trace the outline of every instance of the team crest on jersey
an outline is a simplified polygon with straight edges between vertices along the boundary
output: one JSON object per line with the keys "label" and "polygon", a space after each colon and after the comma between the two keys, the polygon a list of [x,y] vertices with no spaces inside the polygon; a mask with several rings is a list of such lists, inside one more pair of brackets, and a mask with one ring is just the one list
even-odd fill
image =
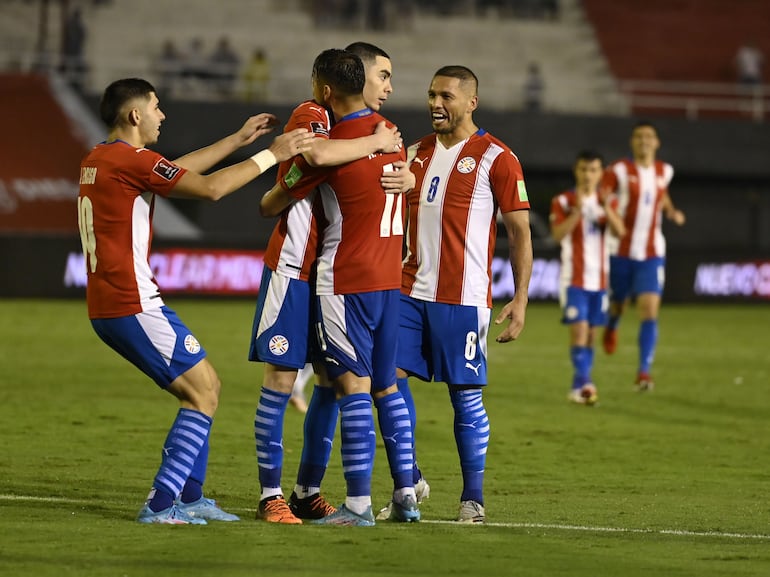
{"label": "team crest on jersey", "polygon": [[565,315],[566,319],[571,320],[573,320],[577,318],[579,313],[578,308],[574,306],[569,306],[566,308]]}
{"label": "team crest on jersey", "polygon": [[186,350],[191,354],[196,354],[200,352],[201,346],[197,339],[193,335],[189,334],[184,338],[184,345]]}
{"label": "team crest on jersey", "polygon": [[153,172],[165,179],[169,181],[173,180],[173,179],[181,168],[175,165],[163,158],[160,158],[156,163],[153,168]]}
{"label": "team crest on jersey", "polygon": [[467,174],[473,171],[476,166],[476,162],[474,158],[469,156],[463,158],[459,160],[456,167],[459,172],[463,174]]}
{"label": "team crest on jersey", "polygon": [[328,130],[326,124],[322,122],[315,121],[310,123],[311,131],[313,134],[317,134],[329,137],[328,136]]}
{"label": "team crest on jersey", "polygon": [[270,339],[269,344],[269,349],[271,353],[277,356],[281,356],[287,353],[289,349],[289,342],[284,335],[275,335]]}

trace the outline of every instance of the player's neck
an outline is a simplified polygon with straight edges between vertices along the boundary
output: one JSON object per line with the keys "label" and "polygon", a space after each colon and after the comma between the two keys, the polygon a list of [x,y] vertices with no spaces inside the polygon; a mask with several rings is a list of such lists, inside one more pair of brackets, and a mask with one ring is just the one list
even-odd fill
{"label": "player's neck", "polygon": [[471,123],[470,124],[457,126],[451,133],[437,133],[437,139],[445,148],[449,148],[469,138],[478,131],[478,127],[475,124]]}
{"label": "player's neck", "polygon": [[634,160],[636,164],[644,168],[648,168],[654,165],[655,160],[655,156],[641,156],[639,157],[635,157]]}
{"label": "player's neck", "polygon": [[145,148],[146,143],[142,142],[136,131],[130,130],[124,130],[119,128],[110,132],[107,137],[106,142],[111,142],[116,140],[120,140],[127,143],[136,148]]}
{"label": "player's neck", "polygon": [[336,122],[348,115],[368,108],[365,103],[362,97],[351,97],[347,98],[337,99],[332,102],[332,108],[335,119]]}

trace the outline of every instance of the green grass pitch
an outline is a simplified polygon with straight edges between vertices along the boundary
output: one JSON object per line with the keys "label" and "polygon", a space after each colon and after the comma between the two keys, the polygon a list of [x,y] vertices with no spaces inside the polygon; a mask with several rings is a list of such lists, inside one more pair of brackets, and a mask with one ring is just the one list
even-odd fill
{"label": "green grass pitch", "polygon": [[[595,375],[601,402],[595,409],[571,405],[566,401],[570,378],[566,328],[560,325],[557,304],[531,304],[525,330],[518,342],[501,345],[492,342],[499,329],[492,326],[489,350],[490,385],[484,395],[492,426],[486,477],[487,526],[457,526],[448,522],[456,512],[461,484],[448,396],[442,384],[412,383],[418,411],[417,452],[433,493],[421,508],[424,522],[408,526],[382,522],[373,528],[282,527],[253,520],[259,492],[253,436],[253,419],[262,368],[245,360],[254,304],[243,300],[167,300],[207,349],[224,384],[212,435],[207,494],[244,518],[240,523],[193,527],[143,526],[134,522],[159,463],[161,444],[177,409],[177,403],[99,341],[88,323],[83,301],[3,300],[0,309],[0,576],[246,576],[263,575],[568,576],[770,576],[770,306],[663,305],[655,371],[656,391],[641,395],[634,392],[637,320],[632,313],[622,320],[619,351],[610,358],[597,349]],[[291,492],[301,449],[302,416],[289,408],[285,426],[284,490]],[[379,442],[373,482],[375,508],[389,499],[390,481],[383,447]],[[323,491],[336,504],[345,498],[337,443]]]}

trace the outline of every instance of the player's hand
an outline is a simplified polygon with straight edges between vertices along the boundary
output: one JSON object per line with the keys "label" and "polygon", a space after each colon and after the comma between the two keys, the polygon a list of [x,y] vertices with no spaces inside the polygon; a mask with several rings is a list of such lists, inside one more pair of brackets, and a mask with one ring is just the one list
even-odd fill
{"label": "player's hand", "polygon": [[274,115],[269,113],[262,113],[248,118],[242,127],[235,134],[239,148],[253,143],[257,138],[273,131],[278,122],[278,118]]}
{"label": "player's hand", "polygon": [[377,125],[374,134],[377,138],[376,142],[377,150],[386,153],[391,153],[398,152],[403,147],[403,142],[400,131],[396,127],[388,128],[385,121],[380,121]]}
{"label": "player's hand", "polygon": [[395,170],[382,173],[380,182],[386,194],[398,194],[405,193],[413,189],[416,181],[415,176],[408,167],[407,163],[403,161],[397,161],[391,164]]}
{"label": "player's hand", "polygon": [[526,312],[526,303],[520,304],[514,299],[507,303],[494,321],[496,325],[502,324],[507,319],[511,320],[508,325],[496,338],[496,342],[503,343],[512,341],[518,338],[524,327]]}
{"label": "player's hand", "polygon": [[681,226],[685,224],[686,218],[684,214],[681,210],[676,209],[672,211],[669,217],[676,225]]}
{"label": "player's hand", "polygon": [[280,135],[275,138],[269,149],[276,157],[277,162],[281,162],[308,151],[310,148],[315,136],[305,128],[299,128]]}

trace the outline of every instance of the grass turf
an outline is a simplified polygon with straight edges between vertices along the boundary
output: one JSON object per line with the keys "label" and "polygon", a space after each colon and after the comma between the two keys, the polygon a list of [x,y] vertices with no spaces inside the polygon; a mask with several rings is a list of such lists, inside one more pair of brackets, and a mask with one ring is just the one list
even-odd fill
{"label": "grass turf", "polygon": [[[770,542],[767,457],[770,452],[770,363],[766,345],[770,311],[766,306],[663,306],[655,371],[656,391],[641,395],[634,392],[637,323],[632,313],[623,320],[618,352],[609,358],[597,349],[595,375],[601,406],[588,409],[565,402],[570,380],[566,327],[561,326],[556,304],[531,304],[525,331],[518,342],[499,346],[490,339],[489,362],[490,385],[484,396],[492,427],[485,488],[488,525],[470,527],[452,525],[461,486],[448,397],[443,384],[412,383],[418,411],[417,446],[419,461],[433,490],[422,508],[424,522],[412,527],[382,522],[372,529],[275,526],[253,520],[259,492],[252,428],[262,368],[245,360],[254,305],[246,301],[167,300],[205,346],[224,386],[212,436],[207,494],[243,517],[242,523],[189,527],[143,526],[133,522],[158,466],[161,444],[176,411],[176,402],[98,340],[87,321],[84,302],[11,300],[0,301],[0,440],[0,574],[10,576],[91,575],[356,575],[413,574],[417,575],[636,576],[770,575]],[[289,409],[286,415],[284,489],[290,493],[301,449],[302,416]],[[384,450],[379,443],[373,483],[375,508],[389,499],[390,483]],[[336,447],[323,489],[332,502],[342,503],[345,490]]]}

